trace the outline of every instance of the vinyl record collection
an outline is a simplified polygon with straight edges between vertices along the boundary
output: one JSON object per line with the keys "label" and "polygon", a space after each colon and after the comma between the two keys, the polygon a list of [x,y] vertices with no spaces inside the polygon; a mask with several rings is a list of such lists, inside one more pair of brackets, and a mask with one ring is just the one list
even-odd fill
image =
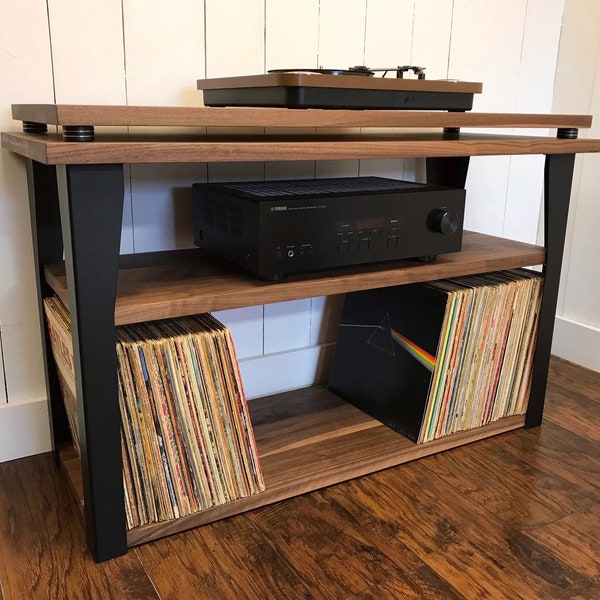
{"label": "vinyl record collection", "polygon": [[80,454],[77,414],[75,381],[71,333],[71,322],[68,310],[58,298],[54,297],[44,299],[44,308],[46,316],[46,322],[54,359],[57,367],[57,374],[72,437],[73,444],[78,454]]}
{"label": "vinyl record collection", "polygon": [[347,294],[329,381],[330,390],[415,442],[426,442],[457,432],[476,428],[508,416],[524,414],[527,408],[543,279],[540,274],[522,268],[450,279]]}
{"label": "vinyl record collection", "polygon": [[[232,338],[229,330],[209,314],[116,327],[119,393],[122,427],[122,456],[127,524],[129,528],[180,517],[257,493],[265,489]],[[69,314],[58,298],[47,298],[45,308],[52,346],[58,370],[63,380],[74,382]],[[73,438],[77,439],[77,420],[73,393],[65,401]]]}
{"label": "vinyl record collection", "polygon": [[447,296],[444,318],[439,340],[437,357],[418,441],[425,442],[454,432],[472,429],[508,416],[526,413],[542,282],[540,275],[521,271],[504,271],[431,283],[432,287],[444,292]]}

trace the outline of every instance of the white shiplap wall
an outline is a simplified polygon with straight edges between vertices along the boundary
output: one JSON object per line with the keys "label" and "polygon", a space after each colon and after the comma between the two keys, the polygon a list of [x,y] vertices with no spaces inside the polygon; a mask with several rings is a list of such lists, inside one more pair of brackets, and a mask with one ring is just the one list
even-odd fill
{"label": "white shiplap wall", "polygon": [[[39,330],[27,196],[25,168],[21,160],[5,151],[0,151],[0,334],[2,338],[2,361],[8,404],[3,389],[0,393],[0,460],[8,460],[19,456],[38,453],[48,449],[49,439],[44,393]],[[0,7],[0,126],[2,130],[14,129],[15,125],[10,116],[10,104],[17,102],[50,102],[54,101],[52,68],[46,7],[42,2],[21,2],[17,0],[2,0]]]}
{"label": "white shiplap wall", "polygon": [[[561,285],[553,345],[553,353],[600,372],[600,269],[598,261],[600,254],[600,237],[597,232],[597,224],[600,220],[600,156],[596,154],[579,156],[576,160]],[[595,115],[592,129],[580,132],[581,136],[600,138],[600,18],[600,3],[583,0],[566,0],[559,56],[556,72],[556,82],[553,107],[553,112],[576,112]]]}
{"label": "white shiplap wall", "polygon": [[[259,73],[271,68],[367,65],[378,66],[413,63],[426,67],[429,78],[453,77],[484,82],[484,94],[476,98],[475,109],[495,111],[523,110],[545,112],[550,110],[564,0],[301,0],[175,0],[169,4],[155,0],[85,0],[77,3],[52,0],[33,2],[2,1],[0,70],[0,123],[3,129],[15,128],[7,109],[11,102],[111,103],[201,105],[201,94],[194,89],[197,78]],[[0,203],[2,235],[0,239],[0,321],[8,394],[4,412],[0,403],[0,461],[46,449],[49,441],[45,428],[42,378],[23,162],[4,151],[0,156]],[[422,161],[341,161],[152,166],[136,165],[128,167],[122,243],[122,252],[139,252],[192,246],[190,185],[193,181],[376,174],[411,178],[422,169]],[[335,335],[333,325],[340,303],[331,299],[317,298],[217,313],[233,330],[248,396],[304,386],[320,378]],[[541,192],[541,162],[535,157],[473,159],[468,181],[468,226],[473,229],[531,241],[536,239]],[[19,437],[5,441],[2,423],[22,423]],[[23,417],[19,405],[36,408]]]}

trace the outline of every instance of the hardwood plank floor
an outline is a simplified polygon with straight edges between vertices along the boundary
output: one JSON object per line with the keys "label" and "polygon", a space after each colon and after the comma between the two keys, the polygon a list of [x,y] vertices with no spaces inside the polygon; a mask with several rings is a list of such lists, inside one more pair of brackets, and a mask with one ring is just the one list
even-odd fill
{"label": "hardwood plank floor", "polygon": [[511,432],[166,538],[130,550],[126,556],[96,565],[86,551],[81,515],[68,485],[48,454],[0,464],[0,600],[89,598],[108,599],[314,599],[505,599],[600,600],[600,375],[556,358],[552,359],[545,417],[541,428]]}

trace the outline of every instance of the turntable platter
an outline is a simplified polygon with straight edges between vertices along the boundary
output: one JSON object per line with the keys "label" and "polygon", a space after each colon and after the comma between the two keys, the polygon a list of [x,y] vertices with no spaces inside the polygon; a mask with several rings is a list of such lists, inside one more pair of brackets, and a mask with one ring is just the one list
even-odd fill
{"label": "turntable platter", "polygon": [[330,69],[319,67],[321,68],[307,69],[274,69],[268,70],[268,73],[310,73],[314,74],[337,75],[364,76],[373,77],[375,72],[365,67],[354,67],[347,69]]}

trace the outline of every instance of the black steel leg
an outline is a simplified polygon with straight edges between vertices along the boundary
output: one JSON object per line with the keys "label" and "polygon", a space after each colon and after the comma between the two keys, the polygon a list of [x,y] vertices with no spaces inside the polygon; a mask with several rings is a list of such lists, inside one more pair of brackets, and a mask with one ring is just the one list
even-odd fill
{"label": "black steel leg", "polygon": [[540,425],[542,420],[552,341],[559,287],[570,197],[575,155],[547,155],[545,160],[544,183],[544,237],[547,256],[544,271],[544,280],[543,295],[539,317],[539,327],[536,351],[533,367],[529,402],[526,417],[526,427],[534,427]]}
{"label": "black steel leg", "polygon": [[88,546],[97,562],[126,553],[126,528],[121,453],[114,322],[114,316],[124,192],[123,165],[73,165],[58,167],[58,186],[72,326],[78,413]]}
{"label": "black steel leg", "polygon": [[[36,281],[38,291],[40,320],[42,328],[42,346],[45,364],[46,389],[49,401],[49,416],[52,444],[55,451],[61,442],[66,442],[69,438],[68,422],[58,381],[58,377],[44,316],[43,299],[53,294],[51,288],[46,284],[43,272],[44,265],[63,260],[63,244],[61,231],[56,172],[56,167],[27,160],[27,175]],[[58,461],[58,452],[54,453]]]}
{"label": "black steel leg", "polygon": [[464,188],[465,186],[469,163],[469,156],[465,157],[435,157],[426,159],[426,180],[428,184],[459,188]]}

